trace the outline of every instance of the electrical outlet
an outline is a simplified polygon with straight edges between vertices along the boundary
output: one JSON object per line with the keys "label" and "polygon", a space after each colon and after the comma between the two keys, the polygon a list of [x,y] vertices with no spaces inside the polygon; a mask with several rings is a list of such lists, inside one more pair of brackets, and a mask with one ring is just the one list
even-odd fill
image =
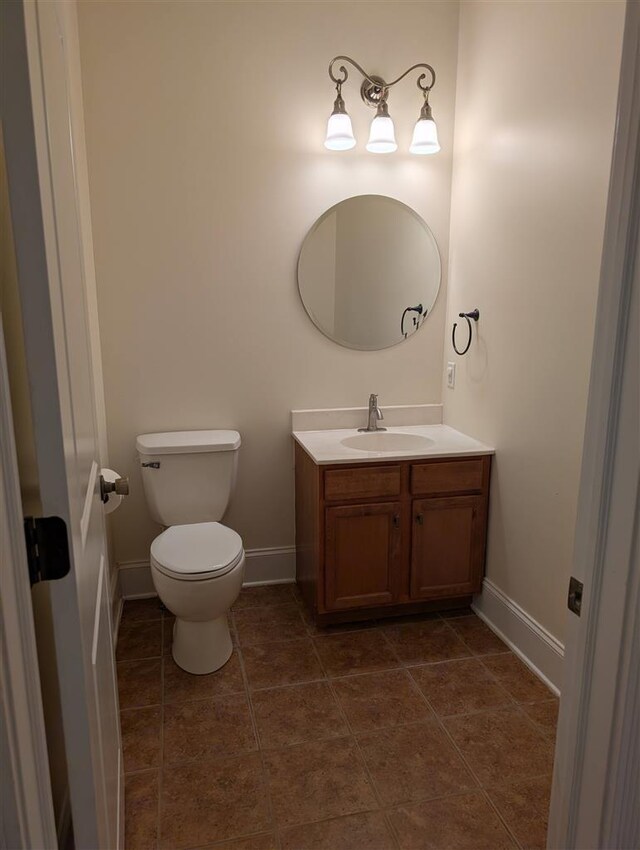
{"label": "electrical outlet", "polygon": [[447,387],[453,389],[455,386],[455,378],[456,366],[455,362],[447,362]]}

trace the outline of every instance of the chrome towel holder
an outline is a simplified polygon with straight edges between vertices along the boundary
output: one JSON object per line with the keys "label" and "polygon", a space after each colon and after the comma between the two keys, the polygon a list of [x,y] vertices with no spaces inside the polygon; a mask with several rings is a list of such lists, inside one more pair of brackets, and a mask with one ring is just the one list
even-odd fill
{"label": "chrome towel holder", "polygon": [[468,327],[468,339],[466,347],[463,350],[459,350],[456,344],[456,334],[457,322],[454,322],[452,332],[452,344],[455,351],[458,355],[463,355],[467,353],[471,345],[473,334],[473,327],[471,321],[477,322],[480,316],[479,309],[477,308],[469,312],[462,312],[458,314],[460,318],[464,318],[466,320]]}

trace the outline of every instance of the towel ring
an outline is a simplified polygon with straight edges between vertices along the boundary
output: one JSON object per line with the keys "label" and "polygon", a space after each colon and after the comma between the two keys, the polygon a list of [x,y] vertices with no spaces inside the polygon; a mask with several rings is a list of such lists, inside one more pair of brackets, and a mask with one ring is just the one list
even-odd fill
{"label": "towel ring", "polygon": [[456,344],[455,333],[456,335],[457,322],[454,322],[452,333],[452,344],[455,352],[459,355],[465,355],[469,349],[471,345],[473,333],[473,327],[470,320],[473,319],[476,323],[479,319],[479,311],[477,307],[474,310],[467,313],[461,312],[458,317],[466,319],[468,327],[468,341],[466,346],[463,350],[459,350]]}

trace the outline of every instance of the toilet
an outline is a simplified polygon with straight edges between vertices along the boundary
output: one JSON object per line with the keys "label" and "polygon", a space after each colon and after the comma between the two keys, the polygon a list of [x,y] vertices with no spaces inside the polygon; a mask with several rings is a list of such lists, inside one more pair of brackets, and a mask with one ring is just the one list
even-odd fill
{"label": "toilet", "polygon": [[137,436],[136,443],[146,500],[153,519],[166,529],[152,541],[150,553],[152,579],[161,601],[176,617],[173,632],[172,655],[176,663],[187,672],[195,674],[211,673],[224,665],[231,656],[232,644],[226,615],[239,595],[244,576],[245,558],[242,540],[237,533],[220,522],[227,509],[236,478],[237,462],[241,439],[238,432],[227,430],[207,430],[156,433]]}

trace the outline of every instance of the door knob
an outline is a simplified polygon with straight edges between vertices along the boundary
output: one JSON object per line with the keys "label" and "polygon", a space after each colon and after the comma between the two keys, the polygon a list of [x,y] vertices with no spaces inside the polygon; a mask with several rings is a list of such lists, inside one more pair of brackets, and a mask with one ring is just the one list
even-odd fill
{"label": "door knob", "polygon": [[107,502],[110,493],[114,493],[117,495],[125,496],[129,494],[129,481],[128,477],[117,478],[113,482],[105,480],[104,476],[100,474],[100,492],[101,500],[105,503]]}

